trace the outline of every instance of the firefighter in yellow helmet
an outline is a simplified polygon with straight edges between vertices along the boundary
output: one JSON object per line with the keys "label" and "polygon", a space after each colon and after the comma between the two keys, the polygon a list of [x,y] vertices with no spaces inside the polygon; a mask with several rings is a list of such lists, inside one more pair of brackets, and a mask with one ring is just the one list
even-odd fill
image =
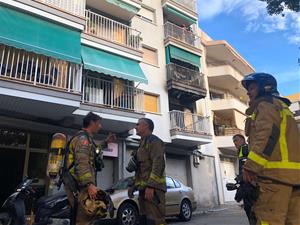
{"label": "firefighter in yellow helmet", "polygon": [[277,83],[275,79],[272,75],[264,73],[256,73],[246,76],[241,84],[247,89],[250,100],[249,107],[246,111],[248,117],[246,121],[245,133],[249,138],[249,153],[248,158],[244,165],[243,177],[245,182],[257,183],[259,189],[258,198],[253,209],[257,219],[257,225],[300,225],[300,219],[300,147],[299,131],[292,113],[289,109],[290,101],[279,96],[277,89]]}
{"label": "firefighter in yellow helmet", "polygon": [[[72,178],[68,179],[64,183],[66,192],[68,196],[68,199],[73,210],[73,221],[76,220],[76,225],[87,225],[92,223],[95,216],[90,213],[87,213],[86,206],[87,208],[86,202],[91,203],[88,205],[95,207],[96,202],[91,202],[97,200],[98,189],[96,185],[96,169],[95,160],[96,146],[93,140],[93,136],[97,134],[102,127],[101,122],[101,117],[91,112],[84,117],[82,130],[77,133],[70,142],[69,147],[69,152],[67,158],[67,166]],[[105,143],[115,141],[115,135],[110,134],[105,141]],[[75,185],[79,193],[74,193]],[[88,196],[91,201],[86,201],[86,196]],[[73,177],[76,182],[71,182]]]}
{"label": "firefighter in yellow helmet", "polygon": [[129,197],[133,197],[133,193],[136,188],[139,192],[139,196],[138,200],[140,209],[140,224],[145,225],[165,225],[165,196],[166,188],[165,165],[165,150],[163,141],[156,136],[152,134],[154,127],[152,120],[145,118],[138,120],[136,127],[137,134],[141,137],[140,145],[136,153],[130,161],[127,168],[129,172],[135,171],[135,181],[134,186],[130,187],[128,191]]}

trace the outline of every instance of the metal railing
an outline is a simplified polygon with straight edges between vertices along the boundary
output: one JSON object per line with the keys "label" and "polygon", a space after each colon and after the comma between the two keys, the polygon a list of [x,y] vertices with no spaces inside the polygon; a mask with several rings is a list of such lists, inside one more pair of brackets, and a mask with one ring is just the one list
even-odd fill
{"label": "metal railing", "polygon": [[84,17],[85,14],[86,0],[35,0],[51,6],[53,6],[62,10],[70,13],[74,15]]}
{"label": "metal railing", "polygon": [[183,6],[195,12],[196,12],[196,1],[194,0],[172,0]]}
{"label": "metal railing", "polygon": [[121,84],[100,79],[87,76],[83,78],[83,97],[82,101],[88,103],[107,106],[111,108],[117,108],[135,111],[138,112],[143,112],[143,103],[144,91],[129,85]]}
{"label": "metal railing", "polygon": [[141,32],[128,26],[108,18],[93,12],[89,10],[86,10],[86,18],[85,33],[99,37],[115,43],[121,44],[136,50],[141,50]]}
{"label": "metal railing", "polygon": [[82,77],[81,66],[76,64],[71,63],[61,60],[52,58],[18,49],[8,46],[4,45],[0,45],[0,77],[32,84],[37,85],[56,88],[64,90],[70,92],[80,92],[81,88],[81,82]]}
{"label": "metal railing", "polygon": [[210,129],[209,118],[194,114],[175,110],[174,110],[169,113],[170,115],[171,127],[171,131],[177,131],[189,133],[204,134],[210,135],[211,134]]}
{"label": "metal railing", "polygon": [[173,63],[169,63],[171,64],[167,64],[167,80],[173,80],[193,86],[198,87],[205,89],[204,77],[203,74],[198,71],[193,70],[177,65]]}
{"label": "metal railing", "polygon": [[198,36],[191,31],[186,28],[181,27],[169,22],[166,22],[164,25],[164,34],[165,38],[172,37],[180,41],[197,48],[200,48],[200,40]]}

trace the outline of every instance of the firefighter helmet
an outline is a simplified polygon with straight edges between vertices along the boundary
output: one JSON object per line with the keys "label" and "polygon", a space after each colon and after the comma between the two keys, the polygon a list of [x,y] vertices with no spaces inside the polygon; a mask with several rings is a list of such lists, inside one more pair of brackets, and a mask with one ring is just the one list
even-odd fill
{"label": "firefighter helmet", "polygon": [[258,86],[260,95],[263,94],[278,94],[277,86],[277,82],[275,78],[271,74],[263,73],[253,73],[246,76],[245,77],[242,81],[242,84],[244,88],[248,90],[250,83],[255,82]]}
{"label": "firefighter helmet", "polygon": [[112,218],[114,214],[114,208],[113,203],[109,195],[105,192],[101,190],[98,190],[96,199],[90,199],[90,198],[87,192],[78,198],[81,198],[79,199],[85,212],[85,214],[91,217],[104,218],[108,215]]}

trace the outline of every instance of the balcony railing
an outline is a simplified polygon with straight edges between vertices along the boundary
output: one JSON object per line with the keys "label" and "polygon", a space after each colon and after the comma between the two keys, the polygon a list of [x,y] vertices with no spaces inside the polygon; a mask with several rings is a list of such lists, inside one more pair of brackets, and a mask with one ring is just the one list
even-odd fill
{"label": "balcony railing", "polygon": [[234,127],[227,127],[215,125],[215,135],[218,136],[233,136],[237,134],[241,134],[244,135],[244,131],[238,128]]}
{"label": "balcony railing", "polygon": [[203,134],[210,135],[210,131],[209,118],[194,114],[175,110],[174,110],[170,112],[171,130],[172,131],[178,131],[182,132],[189,133]]}
{"label": "balcony railing", "polygon": [[54,88],[59,89],[70,92],[80,92],[81,88],[81,66],[61,60],[56,59],[18,49],[4,45],[0,45],[0,78],[3,78],[18,81],[23,83],[32,84],[36,86],[41,86]]}
{"label": "balcony railing", "polygon": [[120,84],[96,78],[90,77],[83,77],[83,102],[93,104],[106,106],[112,108],[116,108],[135,111],[136,112],[143,112],[143,98],[144,94],[143,90],[138,89],[132,86]]}
{"label": "balcony railing", "polygon": [[183,6],[195,12],[196,12],[196,1],[194,0],[172,0]]}
{"label": "balcony railing", "polygon": [[192,86],[199,87],[205,89],[204,77],[203,74],[198,71],[193,70],[177,65],[173,63],[169,63],[171,64],[167,64],[167,79],[176,81]]}
{"label": "balcony railing", "polygon": [[35,0],[43,3],[57,8],[72,14],[77,16],[84,17],[85,14],[86,0]]}
{"label": "balcony railing", "polygon": [[118,22],[93,12],[89,10],[86,10],[86,20],[85,33],[105,39],[109,41],[117,43],[136,50],[141,50],[141,36],[140,38],[141,33],[137,30]]}
{"label": "balcony railing", "polygon": [[200,48],[200,40],[198,36],[196,35],[191,31],[187,30],[187,28],[183,28],[169,22],[166,22],[164,26],[164,32],[165,38],[171,37],[176,39],[189,45],[198,48]]}

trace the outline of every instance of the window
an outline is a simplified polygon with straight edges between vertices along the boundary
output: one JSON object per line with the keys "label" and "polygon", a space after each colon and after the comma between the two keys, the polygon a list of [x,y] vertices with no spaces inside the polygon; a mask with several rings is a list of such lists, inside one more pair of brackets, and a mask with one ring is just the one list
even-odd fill
{"label": "window", "polygon": [[144,46],[142,46],[143,54],[143,62],[158,66],[158,59],[157,50]]}
{"label": "window", "polygon": [[159,97],[155,95],[145,93],[144,96],[144,111],[147,112],[157,113],[159,112],[158,105],[158,99]]}
{"label": "window", "polygon": [[173,181],[170,177],[166,177],[166,183],[167,189],[171,189],[175,188],[175,186]]}
{"label": "window", "polygon": [[138,13],[137,16],[138,16],[143,19],[150,22],[154,23],[156,22],[155,17],[155,10],[143,7],[142,7]]}
{"label": "window", "polygon": [[173,182],[174,180],[175,186],[176,188],[180,188],[181,186],[180,182],[178,182],[178,181],[174,179]]}

